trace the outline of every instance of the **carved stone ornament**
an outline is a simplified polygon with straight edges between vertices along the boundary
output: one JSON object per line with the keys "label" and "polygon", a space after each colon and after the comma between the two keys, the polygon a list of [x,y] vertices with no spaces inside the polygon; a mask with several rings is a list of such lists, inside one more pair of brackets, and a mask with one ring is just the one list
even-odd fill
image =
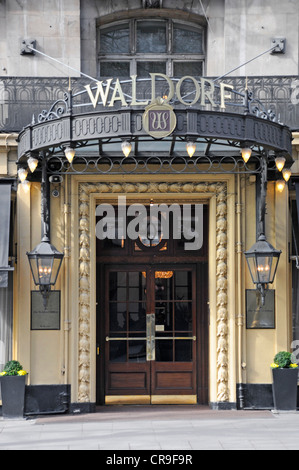
{"label": "carved stone ornament", "polygon": [[215,194],[217,203],[216,216],[216,296],[217,320],[217,360],[213,367],[217,368],[217,402],[225,402],[229,400],[229,391],[228,387],[229,377],[228,356],[229,352],[228,329],[228,295],[227,242],[227,184],[224,182],[202,183],[187,182],[181,183],[118,183],[80,183],[79,188],[79,282],[79,366],[78,402],[90,402],[91,392],[90,388],[91,366],[91,349],[90,340],[91,326],[90,255],[90,224],[90,218],[89,203],[91,194],[99,194],[108,193],[112,194],[123,193],[138,193],[142,194],[151,193],[178,193],[182,194],[187,193],[199,194],[210,193]]}

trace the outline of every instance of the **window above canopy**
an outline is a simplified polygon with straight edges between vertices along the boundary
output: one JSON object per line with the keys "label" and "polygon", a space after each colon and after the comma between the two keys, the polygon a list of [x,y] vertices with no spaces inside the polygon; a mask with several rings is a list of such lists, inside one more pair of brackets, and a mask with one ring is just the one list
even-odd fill
{"label": "window above canopy", "polygon": [[204,61],[205,57],[204,44],[204,28],[196,24],[165,19],[132,19],[98,27],[97,40],[98,59],[97,74],[99,78],[116,77],[122,78],[134,75],[141,77],[146,77],[151,73],[161,73],[173,77],[180,77],[188,75],[199,76],[204,75]]}

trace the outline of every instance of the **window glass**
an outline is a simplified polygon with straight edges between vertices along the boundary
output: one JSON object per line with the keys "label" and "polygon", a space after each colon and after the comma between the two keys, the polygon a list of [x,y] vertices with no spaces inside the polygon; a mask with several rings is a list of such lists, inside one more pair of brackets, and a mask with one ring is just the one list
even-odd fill
{"label": "window glass", "polygon": [[126,78],[136,74],[140,77],[148,77],[149,73],[161,73],[169,75],[171,72],[176,78],[188,75],[195,76],[204,76],[203,66],[204,32],[200,26],[182,24],[170,19],[131,19],[125,23],[99,27],[98,32],[98,76],[107,78],[112,77]]}
{"label": "window glass", "polygon": [[126,78],[130,76],[130,63],[128,62],[102,62],[100,65],[100,74],[98,74],[102,77],[108,77],[113,78],[117,77],[122,78],[120,77]]}
{"label": "window glass", "polygon": [[203,75],[203,71],[202,62],[174,62],[174,77],[179,77],[190,76],[194,77]]}
{"label": "window glass", "polygon": [[203,41],[202,32],[184,26],[178,25],[174,25],[173,40],[173,53],[182,53],[203,54]]}
{"label": "window glass", "polygon": [[122,53],[130,53],[130,35],[129,24],[125,25],[114,26],[111,28],[106,28],[101,30],[100,35],[100,52],[105,54]]}
{"label": "window glass", "polygon": [[148,77],[149,73],[159,73],[166,74],[166,62],[138,62],[137,65],[137,73],[138,77]]}
{"label": "window glass", "polygon": [[166,27],[166,22],[144,21],[139,21],[137,24],[137,53],[167,53]]}

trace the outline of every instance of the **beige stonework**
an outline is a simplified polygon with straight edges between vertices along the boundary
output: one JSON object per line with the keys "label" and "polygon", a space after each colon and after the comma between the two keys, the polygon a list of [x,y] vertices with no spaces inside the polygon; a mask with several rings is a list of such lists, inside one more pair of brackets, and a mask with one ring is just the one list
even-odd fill
{"label": "beige stonework", "polygon": [[187,181],[179,183],[132,183],[122,183],[118,182],[104,183],[80,183],[79,188],[79,270],[80,274],[79,283],[79,319],[78,402],[91,402],[91,351],[90,339],[91,335],[91,252],[91,235],[90,204],[91,196],[97,196],[99,200],[102,194],[110,195],[125,194],[139,194],[139,200],[150,194],[169,196],[175,194],[184,199],[185,195],[193,195],[194,199],[208,199],[216,196],[216,323],[217,327],[216,350],[216,363],[211,366],[217,370],[217,386],[216,399],[220,402],[229,401],[229,359],[228,310],[228,279],[227,254],[228,250],[227,241],[227,182],[196,183]]}

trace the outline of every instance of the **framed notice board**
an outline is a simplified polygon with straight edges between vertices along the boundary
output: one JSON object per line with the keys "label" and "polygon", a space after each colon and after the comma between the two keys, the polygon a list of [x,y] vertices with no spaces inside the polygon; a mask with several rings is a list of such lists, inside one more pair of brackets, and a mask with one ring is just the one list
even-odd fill
{"label": "framed notice board", "polygon": [[50,291],[46,308],[44,307],[43,298],[39,291],[31,291],[31,330],[60,330],[60,315],[61,295],[61,291]]}
{"label": "framed notice board", "polygon": [[260,291],[252,289],[254,290],[246,290],[246,329],[275,329],[275,290],[266,290],[265,302],[263,306],[262,304]]}

